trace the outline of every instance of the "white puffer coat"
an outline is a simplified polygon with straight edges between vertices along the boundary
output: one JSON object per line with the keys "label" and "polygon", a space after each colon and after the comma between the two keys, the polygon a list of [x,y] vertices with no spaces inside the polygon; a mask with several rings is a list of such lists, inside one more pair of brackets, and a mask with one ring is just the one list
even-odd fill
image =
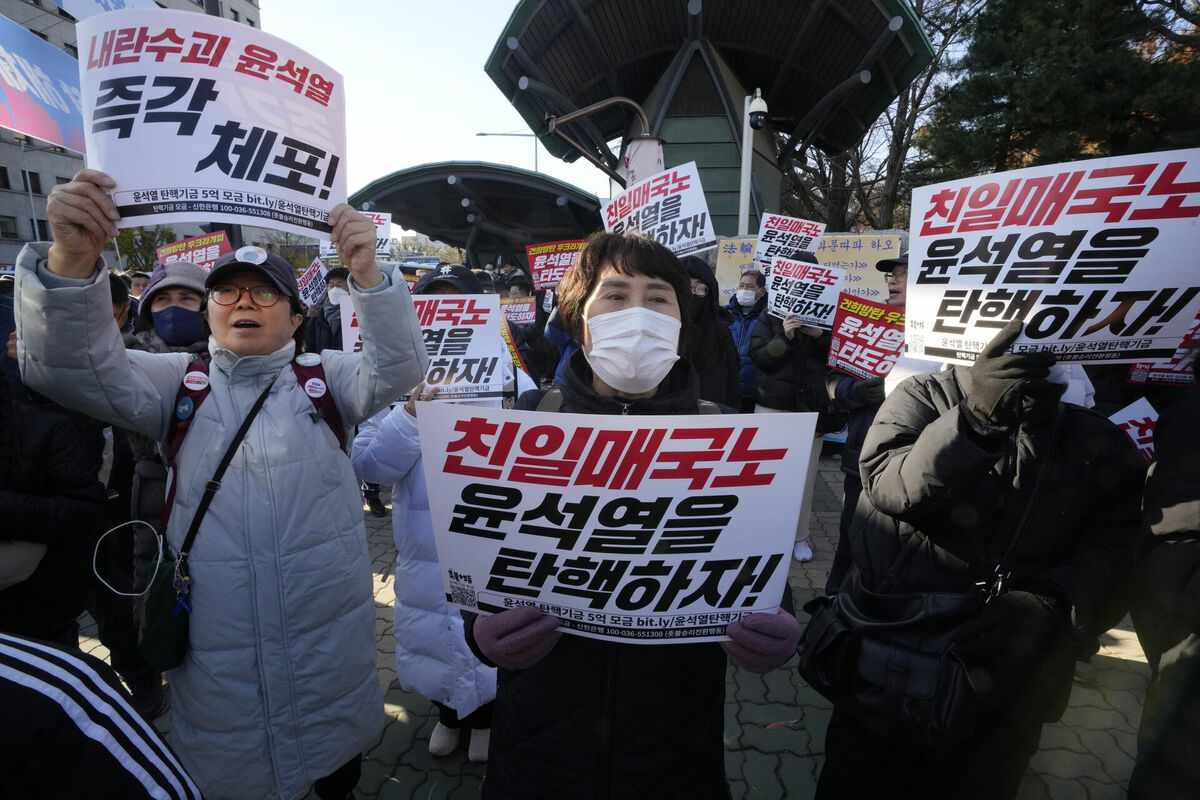
{"label": "white puffer coat", "polygon": [[[389,413],[384,411],[361,426],[350,457],[358,476],[370,482],[394,484],[392,495],[394,539],[398,552],[395,575],[394,633],[397,644],[395,657],[397,676],[402,688],[451,707],[462,718],[496,697],[496,670],[479,662],[465,641],[461,614],[446,601],[433,532],[416,419],[399,404]],[[517,395],[536,387],[524,371],[516,371]],[[500,400],[480,400],[472,405],[499,406]]]}
{"label": "white puffer coat", "polygon": [[[238,427],[264,387],[273,388],[225,474],[188,557],[193,586],[189,649],[184,665],[168,674],[173,702],[168,740],[207,798],[294,799],[372,743],[383,724],[382,699],[376,665],[375,611],[358,484],[349,462],[289,367],[294,350],[291,342],[271,355],[239,357],[211,341],[210,393],[198,409],[177,459],[178,488],[166,538],[173,549],[179,549],[203,491]],[[22,373],[27,383],[66,406],[162,441],[190,355],[126,352],[112,318],[107,276],[100,270],[89,280],[71,281],[44,271],[45,245],[29,245],[18,258],[16,311]],[[386,284],[366,292],[351,284],[365,344],[360,354],[325,351],[322,355],[327,384],[347,427],[367,418],[421,379],[427,362],[409,293],[397,273]]]}

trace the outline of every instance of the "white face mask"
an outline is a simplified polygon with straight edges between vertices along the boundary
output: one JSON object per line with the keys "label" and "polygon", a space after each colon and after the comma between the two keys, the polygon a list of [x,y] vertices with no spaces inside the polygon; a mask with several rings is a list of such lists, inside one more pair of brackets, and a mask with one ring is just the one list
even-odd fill
{"label": "white face mask", "polygon": [[735,296],[740,305],[748,307],[754,305],[757,299],[755,290],[747,289],[738,289]]}
{"label": "white face mask", "polygon": [[586,321],[592,344],[591,351],[586,357],[595,374],[607,385],[621,392],[640,394],[648,392],[660,384],[679,357],[677,353],[681,322],[665,314],[639,307],[602,314]]}
{"label": "white face mask", "polygon": [[349,296],[349,292],[337,287],[331,287],[328,291],[328,298],[331,303],[339,306],[343,299]]}

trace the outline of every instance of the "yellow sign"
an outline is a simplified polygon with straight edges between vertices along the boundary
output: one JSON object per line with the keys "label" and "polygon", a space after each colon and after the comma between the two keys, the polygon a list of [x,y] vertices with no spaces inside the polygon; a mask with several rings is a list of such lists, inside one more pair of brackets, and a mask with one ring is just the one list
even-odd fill
{"label": "yellow sign", "polygon": [[899,256],[901,234],[832,234],[826,233],[818,240],[816,256],[821,265],[846,269],[847,275],[841,291],[854,296],[878,302],[887,303],[888,293],[883,274],[875,268],[879,260]]}

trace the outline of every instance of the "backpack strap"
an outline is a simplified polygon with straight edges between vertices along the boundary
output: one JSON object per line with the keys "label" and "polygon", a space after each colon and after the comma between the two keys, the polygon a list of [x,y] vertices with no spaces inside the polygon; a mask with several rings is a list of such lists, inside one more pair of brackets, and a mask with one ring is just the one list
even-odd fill
{"label": "backpack strap", "polygon": [[561,409],[563,402],[563,394],[560,388],[554,387],[545,392],[537,405],[535,410],[541,412],[557,412]]}
{"label": "backpack strap", "polygon": [[338,442],[341,450],[346,451],[346,431],[335,402],[328,388],[324,371],[319,355],[314,353],[301,353],[290,363],[297,380],[323,420],[331,430]]}
{"label": "backpack strap", "polygon": [[188,364],[177,394],[173,413],[169,423],[166,441],[167,447],[165,458],[168,471],[166,497],[162,512],[160,532],[165,535],[173,506],[176,486],[175,460],[197,411],[211,391],[207,353],[200,353]]}

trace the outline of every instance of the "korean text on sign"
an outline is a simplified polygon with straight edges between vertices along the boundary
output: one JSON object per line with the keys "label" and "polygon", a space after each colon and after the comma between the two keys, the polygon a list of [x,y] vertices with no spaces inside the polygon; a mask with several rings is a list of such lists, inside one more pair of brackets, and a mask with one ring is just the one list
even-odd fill
{"label": "korean text on sign", "polygon": [[1194,364],[1195,354],[1200,344],[1200,313],[1190,327],[1170,359],[1150,362],[1139,362],[1131,365],[1128,381],[1132,383],[1144,383],[1166,385],[1186,385],[1194,382]]}
{"label": "korean text on sign", "polygon": [[1200,287],[1195,279],[1194,253],[1200,244],[1196,220],[1200,215],[1200,150],[1183,150],[1037,167],[924,187],[913,192],[913,238],[909,265],[907,346],[911,354],[946,361],[969,362],[1010,319],[1023,318],[1027,326],[1014,346],[1015,351],[1048,350],[1061,361],[1122,362],[1169,359],[1200,307]]}
{"label": "korean text on sign", "polygon": [[560,618],[567,631],[586,636],[641,644],[722,639],[727,624],[745,614],[778,608],[800,505],[793,487],[807,468],[805,449],[815,430],[815,415],[632,417],[532,413],[442,405],[427,416],[423,408],[418,421],[446,597],[460,607],[491,613],[531,603]]}
{"label": "korean text on sign", "polygon": [[313,262],[297,280],[298,287],[301,301],[310,307],[316,305],[325,296],[327,280],[326,275],[328,271],[319,258],[314,258]]}
{"label": "korean text on sign", "polygon": [[843,292],[838,299],[838,307],[833,322],[828,364],[843,372],[862,378],[887,375],[903,351],[904,335],[904,309],[880,303],[865,300]]}
{"label": "korean text on sign", "polygon": [[1154,444],[1154,434],[1158,418],[1158,413],[1144,396],[1109,417],[1109,420],[1122,429],[1130,438],[1147,460],[1153,460],[1155,451]]}
{"label": "korean text on sign", "polygon": [[797,259],[801,253],[816,253],[817,244],[826,226],[822,223],[774,214],[766,214],[762,219],[755,249],[755,261],[761,269],[766,269],[778,258],[793,260]]}
{"label": "korean text on sign", "polygon": [[505,319],[517,325],[532,325],[536,319],[535,297],[531,296],[522,296],[520,297],[504,297],[500,299],[501,312]]}
{"label": "korean text on sign", "polygon": [[885,303],[888,298],[888,291],[885,276],[877,267],[880,260],[898,257],[902,238],[897,234],[826,234],[817,241],[816,258],[823,265],[846,270],[842,291],[862,299]]}
{"label": "korean text on sign", "polygon": [[664,245],[678,256],[682,256],[711,248],[717,244],[695,161],[662,172],[634,185],[612,199],[604,210],[606,231],[616,233],[638,231]]}
{"label": "korean text on sign", "polygon": [[460,399],[498,397],[503,395],[505,353],[500,333],[501,320],[499,298],[495,295],[422,295],[412,298],[429,362],[425,380],[427,384],[441,386],[439,397]]}
{"label": "korean text on sign", "polygon": [[587,240],[567,240],[525,246],[534,289],[551,289],[555,287],[569,268],[577,262],[580,253],[587,244]]}
{"label": "korean text on sign", "polygon": [[216,259],[232,250],[224,230],[213,233],[181,240],[158,248],[156,252],[158,261],[165,264],[180,260],[189,261],[210,270]]}
{"label": "korean text on sign", "polygon": [[794,316],[799,318],[807,325],[830,329],[837,306],[838,297],[845,273],[843,270],[812,263],[795,261],[779,258],[773,262],[766,280],[768,299],[767,309],[770,314],[783,318]]}
{"label": "korean text on sign", "polygon": [[[391,255],[391,212],[384,212],[359,211],[374,223],[376,232],[376,255],[378,259],[389,259]],[[319,254],[321,258],[338,258],[336,247],[330,239],[325,239],[320,242]]]}
{"label": "korean text on sign", "polygon": [[328,212],[346,196],[344,94],[341,75],[313,56],[263,31],[218,18],[180,11],[137,9],[90,17],[77,23],[84,125],[90,165],[112,175],[118,188],[111,194],[121,214],[120,227],[215,220],[265,226],[317,237],[329,235]]}

